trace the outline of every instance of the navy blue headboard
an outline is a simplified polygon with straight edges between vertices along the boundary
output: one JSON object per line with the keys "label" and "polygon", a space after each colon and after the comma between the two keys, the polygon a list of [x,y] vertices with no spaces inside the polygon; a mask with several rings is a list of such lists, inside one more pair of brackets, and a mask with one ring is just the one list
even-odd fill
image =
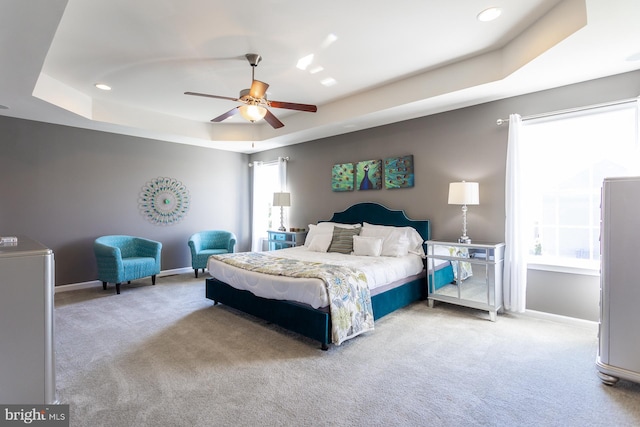
{"label": "navy blue headboard", "polygon": [[430,240],[430,224],[429,220],[413,220],[408,218],[403,210],[392,210],[380,204],[371,202],[366,202],[353,205],[344,211],[334,213],[332,218],[328,221],[344,223],[360,223],[367,222],[371,224],[381,225],[402,226],[410,226],[416,229],[425,240]]}

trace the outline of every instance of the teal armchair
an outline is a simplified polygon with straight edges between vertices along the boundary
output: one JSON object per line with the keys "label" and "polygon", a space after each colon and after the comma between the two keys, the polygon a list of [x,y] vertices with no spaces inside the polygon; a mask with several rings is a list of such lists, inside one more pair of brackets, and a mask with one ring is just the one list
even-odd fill
{"label": "teal armchair", "polygon": [[94,251],[97,263],[98,275],[98,280],[102,281],[104,291],[107,287],[107,283],[115,283],[116,291],[119,295],[121,283],[145,277],[151,276],[153,286],[157,275],[161,269],[161,255],[162,243],[138,237],[122,235],[112,235],[97,238],[94,243]]}
{"label": "teal armchair", "polygon": [[203,274],[207,264],[208,259],[211,255],[227,253],[233,253],[236,242],[236,237],[232,232],[220,230],[210,230],[198,232],[192,235],[187,242],[190,248],[192,261],[192,268],[194,269],[196,279],[198,276],[198,270],[202,269]]}

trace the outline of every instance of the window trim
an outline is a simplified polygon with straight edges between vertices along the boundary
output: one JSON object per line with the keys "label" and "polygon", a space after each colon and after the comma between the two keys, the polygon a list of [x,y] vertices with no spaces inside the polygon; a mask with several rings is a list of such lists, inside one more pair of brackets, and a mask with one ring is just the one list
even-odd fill
{"label": "window trim", "polygon": [[600,265],[596,268],[583,265],[573,265],[564,258],[562,262],[555,263],[548,259],[546,260],[541,260],[539,256],[529,256],[527,266],[528,270],[534,270],[583,275],[594,276],[600,276]]}

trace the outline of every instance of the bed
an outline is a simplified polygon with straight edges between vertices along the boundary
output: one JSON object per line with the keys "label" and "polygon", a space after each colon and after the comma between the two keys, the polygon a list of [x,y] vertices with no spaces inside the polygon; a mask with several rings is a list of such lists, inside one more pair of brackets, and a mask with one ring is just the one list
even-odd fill
{"label": "bed", "polygon": [[[335,233],[342,234],[345,229],[361,227],[363,237],[353,240],[370,243],[376,240],[363,235],[390,229],[405,230],[413,244],[417,241],[420,253],[411,252],[406,256],[369,256],[374,254],[361,253],[363,247],[349,254],[329,252],[320,255],[328,257],[323,262],[353,270],[365,276],[368,289],[370,305],[371,322],[411,303],[426,298],[426,276],[422,243],[430,238],[430,224],[428,220],[413,220],[408,218],[403,211],[389,209],[379,204],[367,202],[354,205],[344,211],[334,213],[330,219],[311,226],[305,247],[278,250],[267,253],[246,253],[209,258],[208,269],[211,278],[206,279],[206,297],[216,304],[220,303],[260,318],[320,342],[322,350],[326,350],[331,343],[338,344],[331,319],[334,308],[322,295],[331,294],[319,279],[312,277],[287,277],[284,269],[289,263],[318,262],[317,254],[313,247],[321,240],[319,234],[325,235],[328,226]],[[283,263],[282,275],[264,274],[260,269],[244,266],[240,263],[259,256],[263,264],[277,261]],[[439,287],[451,281],[451,267],[437,266],[434,286]],[[317,290],[305,293],[313,297],[300,296],[305,288]],[[336,241],[334,233],[332,244]]]}

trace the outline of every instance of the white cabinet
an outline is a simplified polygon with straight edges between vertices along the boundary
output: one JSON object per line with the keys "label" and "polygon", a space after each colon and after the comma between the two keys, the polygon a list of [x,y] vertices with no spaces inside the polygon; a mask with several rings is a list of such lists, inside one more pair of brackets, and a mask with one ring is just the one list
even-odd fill
{"label": "white cabinet", "polygon": [[0,244],[0,403],[5,404],[55,404],[54,315],[54,256],[52,251],[41,244],[23,236],[18,236],[18,244]]}
{"label": "white cabinet", "polygon": [[640,383],[640,311],[637,307],[640,303],[640,277],[636,263],[640,238],[638,214],[638,200],[640,200],[640,178],[610,178],[604,180],[601,211],[602,218],[601,231],[601,292],[599,338],[599,346],[596,364],[600,378],[605,384],[613,385],[621,378]]}
{"label": "white cabinet", "polygon": [[[496,320],[497,313],[502,311],[503,305],[502,284],[504,253],[505,243],[458,243],[438,241],[427,241],[428,295],[429,306],[433,307],[434,301],[440,301],[488,311],[492,321]],[[452,282],[443,284],[441,279],[436,280],[436,274],[442,274],[443,267],[448,269],[450,264],[452,271]]]}

